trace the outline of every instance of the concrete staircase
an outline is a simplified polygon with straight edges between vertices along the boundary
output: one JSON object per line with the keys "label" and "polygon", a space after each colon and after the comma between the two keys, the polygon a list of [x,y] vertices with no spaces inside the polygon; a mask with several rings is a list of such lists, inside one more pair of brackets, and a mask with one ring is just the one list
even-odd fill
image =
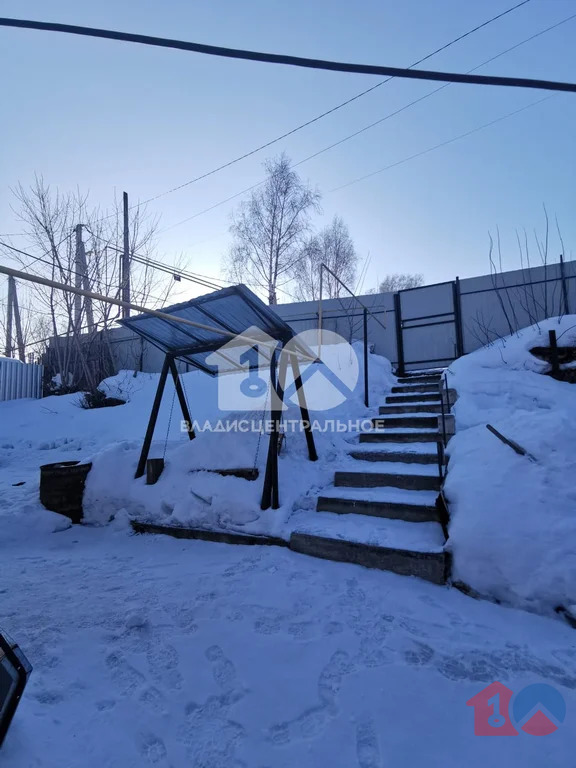
{"label": "concrete staircase", "polygon": [[[317,501],[317,522],[306,525],[292,534],[290,545],[292,549],[314,556],[388,570],[404,575],[414,575],[439,584],[445,583],[449,575],[449,555],[444,551],[445,539],[444,507],[439,501],[441,482],[438,460],[439,416],[442,410],[440,388],[442,371],[410,373],[400,378],[372,421],[373,430],[359,434],[358,445],[350,451],[346,467],[335,472],[333,487],[324,491]],[[453,401],[454,395],[452,391],[448,400]]]}

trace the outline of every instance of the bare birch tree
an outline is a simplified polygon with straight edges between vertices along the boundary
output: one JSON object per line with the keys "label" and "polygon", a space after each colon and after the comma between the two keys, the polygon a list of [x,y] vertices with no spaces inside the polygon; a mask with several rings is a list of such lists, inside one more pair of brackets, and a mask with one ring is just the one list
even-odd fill
{"label": "bare birch tree", "polygon": [[323,271],[323,298],[338,298],[343,295],[348,295],[338,279],[353,289],[358,258],[347,227],[340,217],[335,216],[331,223],[318,233],[310,237],[303,247],[302,255],[293,272],[296,289],[296,295],[299,300],[318,300],[320,292],[320,269],[322,263],[333,272]]}
{"label": "bare birch tree", "polygon": [[[14,191],[15,203],[13,208],[27,235],[27,244],[20,250],[35,253],[28,256],[4,248],[4,253],[17,261],[25,270],[68,285],[74,285],[116,298],[120,295],[120,256],[122,240],[122,208],[115,203],[111,213],[89,208],[87,196],[79,192],[65,193],[50,188],[40,176],[29,189],[19,185]],[[32,330],[45,337],[48,324],[52,338],[50,349],[53,369],[65,389],[94,388],[104,376],[110,375],[112,358],[108,330],[119,315],[117,308],[107,302],[91,301],[57,289],[34,285],[26,287],[29,303],[44,320],[29,326],[29,347],[34,341]],[[156,280],[149,267],[135,260],[136,254],[147,257],[155,246],[156,221],[141,208],[137,207],[130,211],[130,238],[132,299],[141,304],[163,303],[171,283],[165,280]],[[81,234],[85,252],[85,268],[79,265],[76,246],[75,227],[82,224]],[[152,293],[161,289],[165,295],[152,300]]]}
{"label": "bare birch tree", "polygon": [[288,157],[283,154],[264,163],[267,178],[262,188],[253,191],[248,201],[241,203],[230,228],[233,239],[227,262],[227,271],[232,279],[248,283],[265,293],[269,304],[273,305],[278,302],[277,289],[290,280],[295,266],[302,257],[302,248],[310,227],[310,214],[319,208],[320,194],[304,183],[292,168]]}

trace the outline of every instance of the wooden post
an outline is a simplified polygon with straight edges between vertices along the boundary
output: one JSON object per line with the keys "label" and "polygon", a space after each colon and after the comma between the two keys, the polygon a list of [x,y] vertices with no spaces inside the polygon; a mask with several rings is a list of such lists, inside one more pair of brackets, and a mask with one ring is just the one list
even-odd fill
{"label": "wooden post", "polygon": [[[80,236],[79,242],[77,242],[77,261],[79,265],[79,269],[81,276],[82,286],[85,291],[90,291],[91,287],[88,272],[85,248],[81,233]],[[94,330],[94,316],[93,312],[92,299],[88,297],[84,297],[84,304],[86,315],[86,319],[87,329],[91,334]],[[79,226],[81,230],[82,225]]]}
{"label": "wooden post", "polygon": [[[130,285],[130,262],[129,239],[129,219],[128,196],[125,191],[123,194],[123,249],[121,265],[121,297],[123,302],[130,303],[130,296],[131,292]],[[122,310],[122,317],[126,318],[130,316],[130,309],[124,306]]]}
{"label": "wooden post", "polygon": [[[82,224],[77,224],[75,228],[75,250],[74,273],[74,286],[78,289],[82,289],[82,262],[81,258],[82,238]],[[80,334],[82,309],[82,294],[76,293],[74,300],[74,330],[76,334]]]}
{"label": "wooden post", "polygon": [[6,332],[5,357],[12,357],[12,332],[13,310],[13,302],[14,280],[13,276],[8,276],[8,283],[7,311]]}
{"label": "wooden post", "polygon": [[152,441],[155,427],[165,386],[166,381],[170,367],[170,356],[166,355],[164,361],[148,425],[136,472],[134,477],[138,478],[143,476],[145,471],[148,455]]}
{"label": "wooden post", "polygon": [[560,370],[556,332],[555,330],[549,330],[549,343],[551,354],[552,375],[558,374]]}
{"label": "wooden post", "polygon": [[196,437],[192,426],[192,421],[185,395],[180,379],[178,371],[174,360],[171,358],[169,364],[177,395],[183,416],[188,425],[188,434],[190,441]]}
{"label": "wooden post", "polygon": [[12,282],[12,308],[16,333],[16,338],[19,358],[22,362],[26,362],[25,353],[25,348],[22,329],[18,300],[16,284],[13,277],[8,279]]}

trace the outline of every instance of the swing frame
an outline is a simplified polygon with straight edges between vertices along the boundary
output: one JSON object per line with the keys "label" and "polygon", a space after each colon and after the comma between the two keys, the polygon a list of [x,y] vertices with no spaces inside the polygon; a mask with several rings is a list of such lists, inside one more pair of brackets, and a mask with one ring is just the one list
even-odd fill
{"label": "swing frame", "polygon": [[[278,446],[286,377],[289,358],[292,366],[303,428],[307,442],[309,459],[315,462],[318,457],[313,437],[298,359],[294,352],[284,351],[285,345],[295,337],[294,330],[244,285],[238,284],[164,309],[162,317],[143,315],[125,318],[118,321],[165,354],[163,364],[134,478],[144,476],[167,379],[171,374],[190,441],[195,438],[191,416],[176,364],[177,359],[214,377],[219,373],[206,363],[205,353],[216,352],[229,363],[233,362],[222,349],[232,336],[241,338],[246,329],[255,326],[278,344],[270,356],[270,382],[276,397],[271,399],[270,408],[271,427],[261,503],[261,509],[279,508]],[[178,319],[190,322],[186,325],[177,324]],[[212,326],[205,325],[207,319]]]}
{"label": "swing frame", "polygon": [[[281,354],[285,344],[281,342],[280,350],[274,350],[270,362],[270,385],[276,394],[276,401],[271,397],[270,410],[270,420],[272,427],[270,432],[265,474],[261,499],[261,509],[278,509],[280,505],[279,492],[278,447],[286,378],[289,358],[291,365],[298,397],[300,414],[308,449],[308,457],[315,462],[318,458],[298,361],[294,355]],[[168,375],[172,376],[183,418],[187,425],[187,432],[190,440],[196,438],[186,397],[175,361],[175,355],[166,352],[135,475],[136,480],[144,475]]]}

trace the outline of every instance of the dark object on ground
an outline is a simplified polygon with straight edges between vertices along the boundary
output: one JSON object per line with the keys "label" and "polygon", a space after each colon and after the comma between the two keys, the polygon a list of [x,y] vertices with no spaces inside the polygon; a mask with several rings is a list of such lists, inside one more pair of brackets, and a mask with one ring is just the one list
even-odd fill
{"label": "dark object on ground", "polygon": [[22,481],[12,484],[13,487],[16,487],[21,486],[25,484],[25,481]]}
{"label": "dark object on ground", "polygon": [[165,463],[163,458],[155,458],[151,459],[148,459],[146,465],[146,485],[152,485],[156,483],[160,477],[164,469]]}
{"label": "dark object on ground", "polygon": [[[572,346],[565,346],[567,347],[558,346],[556,350],[558,357],[558,361],[560,365],[576,361],[576,347]],[[554,352],[551,347],[534,347],[530,349],[530,353],[536,357],[550,363],[551,365]]]}
{"label": "dark object on ground", "polygon": [[193,472],[200,471],[204,471],[218,474],[222,476],[232,476],[251,481],[256,480],[259,476],[259,470],[256,468],[232,468],[228,469],[198,469],[192,470]]}
{"label": "dark object on ground", "polygon": [[576,629],[576,614],[572,611],[567,609],[563,606],[558,606],[555,608],[555,612],[564,617],[564,618],[572,628]]}
{"label": "dark object on ground", "polygon": [[536,458],[517,443],[507,438],[499,432],[492,426],[489,424],[485,425],[489,431],[497,437],[504,443],[513,449],[517,454],[525,456],[532,462],[537,462]]}
{"label": "dark object on ground", "polygon": [[32,666],[20,649],[8,636],[0,633],[0,747],[1,747],[18,705],[31,672]]}
{"label": "dark object on ground", "polygon": [[126,401],[119,398],[109,397],[101,389],[97,389],[91,392],[84,392],[79,402],[80,407],[84,409],[93,409],[105,407],[112,407],[122,405],[126,403]]}
{"label": "dark object on ground", "polygon": [[44,465],[40,467],[41,474],[40,483],[40,501],[48,509],[69,517],[73,523],[79,523],[83,518],[82,501],[86,477],[92,466],[91,463],[81,464],[77,461],[71,461]]}

